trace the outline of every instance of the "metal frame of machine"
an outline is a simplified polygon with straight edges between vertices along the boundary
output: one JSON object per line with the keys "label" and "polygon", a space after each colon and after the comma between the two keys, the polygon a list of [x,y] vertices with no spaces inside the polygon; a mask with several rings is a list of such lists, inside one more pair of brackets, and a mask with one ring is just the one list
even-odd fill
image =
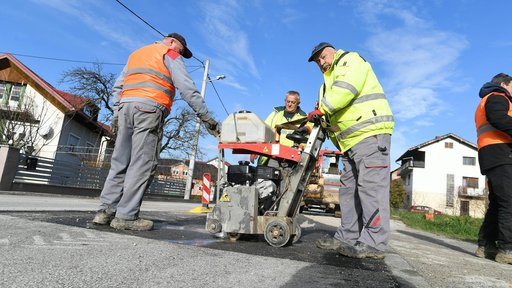
{"label": "metal frame of machine", "polygon": [[[213,234],[224,232],[234,241],[242,235],[264,235],[265,240],[272,246],[279,247],[298,241],[301,235],[301,230],[296,218],[308,180],[315,167],[321,147],[326,138],[326,132],[319,121],[312,127],[309,137],[291,133],[287,137],[297,143],[306,143],[305,147],[298,146],[290,147],[274,143],[219,143],[220,160],[223,164],[224,149],[232,149],[234,154],[256,154],[268,157],[275,160],[276,166],[250,166],[248,162],[230,166],[227,173],[220,169],[219,190],[220,196],[212,212],[207,214],[206,229]],[[274,194],[261,197],[255,182],[260,179],[270,181],[275,184],[277,188]]]}

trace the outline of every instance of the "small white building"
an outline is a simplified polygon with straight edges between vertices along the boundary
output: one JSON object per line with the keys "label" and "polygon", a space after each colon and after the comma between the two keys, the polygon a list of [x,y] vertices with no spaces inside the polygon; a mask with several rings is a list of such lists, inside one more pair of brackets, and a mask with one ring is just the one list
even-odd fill
{"label": "small white building", "polygon": [[111,132],[108,126],[98,121],[99,107],[87,98],[65,92],[55,88],[10,54],[0,54],[0,144],[7,144],[21,149],[28,154],[68,162],[93,161],[108,148],[112,148]]}
{"label": "small white building", "polygon": [[417,205],[426,205],[450,215],[465,215],[483,219],[487,205],[487,188],[485,176],[481,175],[478,160],[478,150],[476,145],[452,133],[448,133],[410,148],[395,161],[400,162],[399,174],[403,181],[407,195],[407,202],[408,206]]}

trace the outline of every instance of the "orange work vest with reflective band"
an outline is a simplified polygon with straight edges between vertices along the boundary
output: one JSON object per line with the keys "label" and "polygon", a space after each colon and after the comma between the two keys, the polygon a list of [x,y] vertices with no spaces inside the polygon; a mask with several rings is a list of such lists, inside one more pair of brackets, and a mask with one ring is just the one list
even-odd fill
{"label": "orange work vest with reflective band", "polygon": [[[499,95],[506,98],[509,104],[512,104],[506,94],[502,93],[493,92],[483,97],[478,106],[475,113],[475,121],[477,132],[477,137],[478,149],[493,144],[512,143],[512,136],[493,127],[487,120],[485,108],[485,105],[488,97],[492,95]],[[512,105],[509,106],[508,115],[512,117]]]}
{"label": "orange work vest with reflective band", "polygon": [[171,75],[164,63],[164,56],[169,52],[170,48],[160,43],[155,43],[138,49],[129,56],[126,69],[127,69],[123,85],[123,89],[121,93],[121,98],[134,97],[150,99],[161,104],[170,111],[175,94],[175,88],[172,82]]}

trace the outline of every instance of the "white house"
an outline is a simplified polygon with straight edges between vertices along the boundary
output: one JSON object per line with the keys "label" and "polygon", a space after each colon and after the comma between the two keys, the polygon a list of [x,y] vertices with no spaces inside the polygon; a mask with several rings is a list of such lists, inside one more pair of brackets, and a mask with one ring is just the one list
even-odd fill
{"label": "white house", "polygon": [[105,143],[109,142],[110,131],[109,127],[98,121],[99,107],[87,99],[57,89],[48,83],[10,54],[0,54],[0,144],[8,144],[21,149],[28,154],[71,162],[77,162],[85,160],[95,160],[101,147],[109,147]]}
{"label": "white house", "polygon": [[481,218],[485,215],[487,193],[485,176],[481,175],[478,162],[478,153],[476,145],[452,133],[448,133],[412,147],[395,161],[401,161],[399,173],[403,181],[408,197],[407,201],[409,206],[414,205],[422,205],[429,206],[450,215],[466,215]]}

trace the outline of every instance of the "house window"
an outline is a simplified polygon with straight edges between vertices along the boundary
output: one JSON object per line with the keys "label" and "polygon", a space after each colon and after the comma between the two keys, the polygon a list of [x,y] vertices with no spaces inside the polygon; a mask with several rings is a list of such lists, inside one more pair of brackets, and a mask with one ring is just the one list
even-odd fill
{"label": "house window", "polygon": [[411,174],[408,174],[406,178],[405,179],[405,186],[410,186],[411,182]]}
{"label": "house window", "polygon": [[0,98],[4,98],[3,97],[6,92],[7,88],[6,89],[6,84],[4,83],[0,83]]}
{"label": "house window", "polygon": [[76,147],[78,146],[80,139],[79,137],[73,134],[70,134],[68,138],[67,146],[69,147],[69,151],[71,152],[75,152],[76,151]]}
{"label": "house window", "polygon": [[179,170],[177,169],[172,169],[172,174],[175,175],[179,175]]}
{"label": "house window", "polygon": [[22,86],[18,85],[14,85],[12,88],[10,95],[9,101],[11,102],[15,102],[17,103],[20,99],[21,94]]}
{"label": "house window", "polygon": [[89,106],[84,106],[83,109],[83,111],[87,116],[92,117],[93,115],[93,109]]}
{"label": "house window", "polygon": [[183,175],[187,176],[188,174],[188,168],[187,170],[183,170]]}
{"label": "house window", "polygon": [[453,149],[453,142],[445,142],[445,148],[449,149]]}
{"label": "house window", "polygon": [[471,166],[475,166],[476,164],[476,158],[474,157],[469,157],[463,156],[463,165]]}
{"label": "house window", "polygon": [[447,174],[446,191],[446,206],[451,207],[453,207],[454,201],[454,175],[452,174]]}

